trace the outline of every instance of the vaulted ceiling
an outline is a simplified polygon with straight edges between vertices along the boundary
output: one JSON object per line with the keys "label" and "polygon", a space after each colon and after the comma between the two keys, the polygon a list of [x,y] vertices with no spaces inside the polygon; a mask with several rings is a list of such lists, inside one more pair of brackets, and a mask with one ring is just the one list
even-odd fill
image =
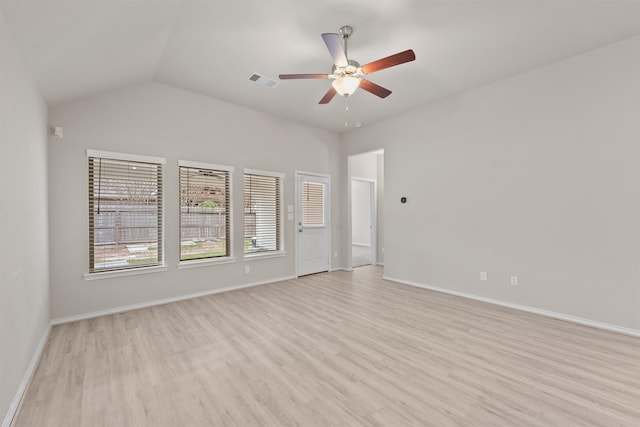
{"label": "vaulted ceiling", "polygon": [[[164,0],[0,1],[0,9],[47,103],[52,106],[96,93],[144,81],[163,83],[337,132],[352,130],[358,121],[364,126],[433,101],[640,34],[640,1],[539,0],[510,0],[498,1],[356,0]],[[336,97],[329,105],[317,104],[331,84],[326,80],[287,80],[270,89],[248,81],[253,72],[275,79],[282,73],[331,73],[332,60],[319,34],[338,31],[342,25],[351,25],[355,32],[349,40],[349,58],[364,63],[410,48],[415,51],[417,60],[372,74],[369,79],[394,92],[384,100],[360,89],[349,98]]]}

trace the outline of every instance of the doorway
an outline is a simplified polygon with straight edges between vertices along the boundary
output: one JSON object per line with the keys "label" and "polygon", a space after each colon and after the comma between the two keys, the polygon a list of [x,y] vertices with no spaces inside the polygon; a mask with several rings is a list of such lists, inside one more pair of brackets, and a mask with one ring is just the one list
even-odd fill
{"label": "doorway", "polygon": [[384,150],[370,152],[352,155],[348,157],[348,208],[349,214],[348,231],[347,260],[349,268],[358,267],[371,264],[384,265],[384,223],[383,219],[384,209]]}
{"label": "doorway", "polygon": [[301,276],[330,270],[330,237],[331,231],[330,222],[330,177],[326,175],[301,172],[296,172],[296,275]]}

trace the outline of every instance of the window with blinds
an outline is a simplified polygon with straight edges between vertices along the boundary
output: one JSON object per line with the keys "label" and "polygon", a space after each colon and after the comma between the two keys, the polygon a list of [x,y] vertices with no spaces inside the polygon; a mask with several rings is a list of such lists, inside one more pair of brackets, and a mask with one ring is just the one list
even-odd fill
{"label": "window with blinds", "polygon": [[245,219],[244,236],[244,253],[248,254],[281,250],[281,184],[282,176],[278,175],[249,171],[245,171],[244,178],[244,215]]}
{"label": "window with blinds", "polygon": [[231,227],[231,205],[230,174],[233,169],[229,167],[201,164],[191,162],[179,161],[180,216],[180,260],[183,261],[231,256],[231,244],[232,240]]}
{"label": "window with blinds", "polygon": [[162,265],[163,261],[163,164],[158,162],[165,160],[152,158],[148,161],[140,156],[131,156],[132,160],[127,159],[127,155],[117,155],[119,158],[103,157],[89,152],[88,159],[89,205],[89,272],[93,273]]}
{"label": "window with blinds", "polygon": [[312,182],[302,182],[302,225],[307,227],[324,226],[324,184]]}

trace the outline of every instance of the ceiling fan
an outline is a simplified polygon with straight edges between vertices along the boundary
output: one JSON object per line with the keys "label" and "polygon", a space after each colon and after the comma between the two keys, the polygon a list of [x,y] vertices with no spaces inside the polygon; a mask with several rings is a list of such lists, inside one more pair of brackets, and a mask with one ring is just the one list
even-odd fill
{"label": "ceiling fan", "polygon": [[[353,33],[353,28],[349,26],[344,26],[339,29],[339,34],[333,33],[323,33],[322,37],[333,59],[334,65],[330,74],[279,74],[281,80],[290,79],[333,79],[332,86],[318,103],[327,105],[337,93],[344,97],[352,95],[359,87],[381,98],[385,98],[393,92],[364,78],[364,76],[383,69],[415,60],[415,53],[411,49],[374,61],[362,66],[356,61],[347,58],[347,40]],[[344,47],[341,41],[341,37],[344,41]]]}

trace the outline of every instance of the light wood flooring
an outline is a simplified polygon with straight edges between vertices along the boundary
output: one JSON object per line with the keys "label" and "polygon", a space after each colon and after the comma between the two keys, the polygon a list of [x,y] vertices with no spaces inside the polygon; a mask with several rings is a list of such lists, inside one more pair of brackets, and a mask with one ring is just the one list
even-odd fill
{"label": "light wood flooring", "polygon": [[365,267],[352,272],[338,271],[53,327],[45,352],[12,426],[18,427],[131,426],[482,426],[640,426],[640,339],[603,331],[457,297],[405,286],[382,280],[380,267]]}

